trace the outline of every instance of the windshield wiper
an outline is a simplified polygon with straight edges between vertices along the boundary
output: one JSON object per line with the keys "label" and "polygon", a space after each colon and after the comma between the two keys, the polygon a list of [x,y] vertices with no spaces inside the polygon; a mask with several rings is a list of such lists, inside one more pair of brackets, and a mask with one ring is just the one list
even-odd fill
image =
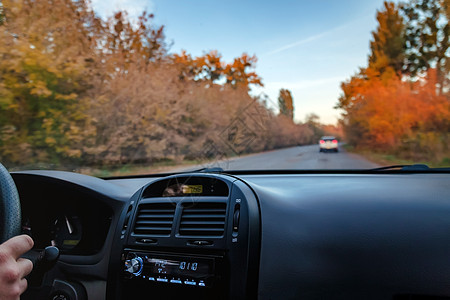
{"label": "windshield wiper", "polygon": [[428,165],[424,164],[413,164],[411,165],[393,165],[376,168],[371,169],[368,171],[379,171],[392,170],[411,171],[418,171],[431,170],[431,169]]}

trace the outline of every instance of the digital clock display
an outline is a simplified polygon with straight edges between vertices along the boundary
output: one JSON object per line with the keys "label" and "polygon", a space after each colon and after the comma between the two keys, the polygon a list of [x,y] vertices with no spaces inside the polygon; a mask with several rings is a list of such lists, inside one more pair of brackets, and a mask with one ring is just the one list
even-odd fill
{"label": "digital clock display", "polygon": [[177,196],[194,195],[202,195],[204,191],[203,186],[204,185],[198,184],[193,185],[189,184],[184,184],[178,183],[169,186],[165,189],[163,193],[163,197],[173,197]]}
{"label": "digital clock display", "polygon": [[151,257],[145,257],[144,269],[146,274],[158,275],[177,276],[181,278],[195,278],[193,279],[207,278],[212,272],[212,261],[205,259],[193,259],[193,258],[181,260],[167,259]]}

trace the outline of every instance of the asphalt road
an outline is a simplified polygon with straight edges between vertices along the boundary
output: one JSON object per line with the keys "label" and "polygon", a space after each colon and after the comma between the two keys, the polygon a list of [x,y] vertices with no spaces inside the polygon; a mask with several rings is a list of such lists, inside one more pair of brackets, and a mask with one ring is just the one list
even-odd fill
{"label": "asphalt road", "polygon": [[[294,147],[254,154],[217,161],[207,164],[191,166],[189,168],[183,167],[179,167],[165,172],[188,172],[207,167],[220,167],[225,170],[252,170],[275,169],[363,169],[379,167],[379,166],[366,160],[360,156],[346,152],[341,146],[339,153],[319,153],[319,145],[311,145],[309,146],[302,146]],[[122,187],[129,189],[131,193],[148,182],[148,178],[140,178],[126,184]],[[121,185],[120,179],[117,184]]]}
{"label": "asphalt road", "polygon": [[[282,149],[256,154],[248,155],[241,157],[227,159],[196,167],[220,167],[226,170],[251,170],[274,169],[360,169],[375,168],[379,166],[371,162],[356,154],[346,152],[341,146],[338,153],[319,153],[319,145],[310,145],[308,146],[301,146]],[[191,170],[196,168],[190,168]]]}

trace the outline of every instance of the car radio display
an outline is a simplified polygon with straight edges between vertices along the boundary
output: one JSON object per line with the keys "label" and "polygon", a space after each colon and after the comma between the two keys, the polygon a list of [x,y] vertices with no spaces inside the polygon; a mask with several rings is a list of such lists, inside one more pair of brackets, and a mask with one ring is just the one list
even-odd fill
{"label": "car radio display", "polygon": [[168,284],[187,285],[191,286],[206,287],[212,286],[215,278],[215,259],[211,257],[185,256],[181,256],[169,254],[134,252],[129,252],[126,256],[124,264],[127,279],[142,279],[151,282]]}
{"label": "car radio display", "polygon": [[195,260],[190,261],[184,260],[186,261],[177,260],[156,258],[146,257],[145,269],[148,274],[161,275],[166,275],[183,277],[196,278],[202,278],[209,275],[211,272],[211,264],[207,262],[203,261]]}

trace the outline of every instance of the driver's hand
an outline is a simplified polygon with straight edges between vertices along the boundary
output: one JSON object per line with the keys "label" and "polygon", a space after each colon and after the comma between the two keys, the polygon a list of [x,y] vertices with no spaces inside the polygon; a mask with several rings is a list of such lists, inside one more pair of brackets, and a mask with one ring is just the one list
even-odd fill
{"label": "driver's hand", "polygon": [[21,256],[32,248],[34,244],[32,238],[27,235],[21,235],[12,238],[0,245],[0,300],[20,299],[20,295],[27,289],[27,280],[23,277],[27,276],[32,271],[33,265],[31,261],[27,259],[21,258]]}

